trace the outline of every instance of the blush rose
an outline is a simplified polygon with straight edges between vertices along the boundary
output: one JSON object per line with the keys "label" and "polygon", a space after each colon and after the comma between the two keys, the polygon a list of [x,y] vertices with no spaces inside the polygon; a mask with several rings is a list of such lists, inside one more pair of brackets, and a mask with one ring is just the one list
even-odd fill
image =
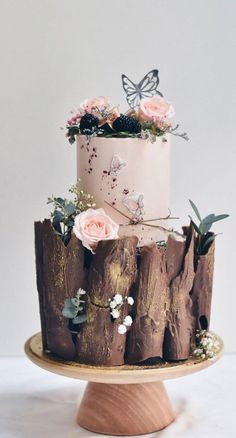
{"label": "blush rose", "polygon": [[99,241],[103,240],[116,239],[118,238],[119,225],[114,222],[105,212],[102,208],[96,209],[89,208],[89,209],[77,215],[75,218],[73,230],[77,238],[81,240],[84,247],[85,247],[94,253],[95,250]]}
{"label": "blush rose", "polygon": [[100,96],[96,98],[87,99],[83,101],[80,105],[80,107],[83,111],[96,115],[100,112],[99,111],[108,109],[110,108],[110,104],[109,100],[105,97],[104,96]]}
{"label": "blush rose", "polygon": [[150,98],[145,98],[141,99],[140,103],[139,112],[139,119],[144,122],[147,121],[152,121],[157,124],[161,123],[168,122],[170,118],[174,116],[175,112],[173,106],[162,97],[160,96],[154,96]]}

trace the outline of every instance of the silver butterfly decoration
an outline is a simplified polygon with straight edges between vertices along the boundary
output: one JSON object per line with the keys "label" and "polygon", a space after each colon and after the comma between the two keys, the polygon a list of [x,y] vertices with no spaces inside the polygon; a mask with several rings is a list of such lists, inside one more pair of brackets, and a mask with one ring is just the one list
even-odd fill
{"label": "silver butterfly decoration", "polygon": [[137,84],[131,81],[126,75],[122,74],[122,83],[124,90],[126,93],[126,99],[130,107],[134,109],[139,106],[141,99],[147,97],[151,97],[157,94],[163,96],[157,89],[159,82],[158,70],[154,69],[147,73],[141,81]]}

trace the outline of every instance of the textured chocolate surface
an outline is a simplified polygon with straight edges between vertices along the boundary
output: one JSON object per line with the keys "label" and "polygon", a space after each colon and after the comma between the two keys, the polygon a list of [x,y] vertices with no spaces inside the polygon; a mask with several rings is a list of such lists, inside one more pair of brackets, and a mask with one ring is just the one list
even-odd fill
{"label": "textured chocolate surface", "polygon": [[84,281],[84,249],[80,241],[73,235],[67,247],[65,246],[60,237],[55,232],[49,219],[42,222],[35,222],[35,229],[36,268],[37,274],[37,285],[39,297],[40,311],[43,340],[44,349],[48,349],[66,359],[73,359],[75,352],[75,347],[68,326],[68,321],[63,317],[62,312],[65,299],[74,296],[76,291],[79,287],[83,287]]}
{"label": "textured chocolate surface", "polygon": [[118,326],[122,321],[123,317],[127,315],[127,305],[122,307],[119,321],[113,321],[110,314],[109,299],[112,299],[115,294],[119,293],[122,297],[129,296],[131,288],[136,276],[136,253],[137,237],[128,237],[115,240],[103,241],[99,243],[91,264],[88,276],[88,287],[89,293],[87,307],[87,320],[78,336],[77,349],[77,359],[82,363],[102,365],[120,365],[124,363],[124,358],[126,339],[126,335],[118,334]]}

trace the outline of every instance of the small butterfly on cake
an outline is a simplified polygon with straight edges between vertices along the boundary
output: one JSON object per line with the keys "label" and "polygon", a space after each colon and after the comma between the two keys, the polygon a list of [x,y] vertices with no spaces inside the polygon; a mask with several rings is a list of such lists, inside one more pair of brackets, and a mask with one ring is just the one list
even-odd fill
{"label": "small butterfly on cake", "polygon": [[134,192],[124,197],[122,201],[123,205],[127,208],[129,212],[132,216],[132,220],[135,222],[140,222],[143,218],[144,213],[145,215],[144,206],[144,200],[143,202],[144,197],[142,193]]}

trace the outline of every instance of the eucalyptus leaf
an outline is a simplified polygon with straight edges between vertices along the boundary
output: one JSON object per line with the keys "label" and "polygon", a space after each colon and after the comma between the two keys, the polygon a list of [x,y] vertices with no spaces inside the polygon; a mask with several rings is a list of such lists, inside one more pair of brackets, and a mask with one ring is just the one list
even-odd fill
{"label": "eucalyptus leaf", "polygon": [[78,311],[76,306],[74,306],[70,298],[67,298],[64,303],[64,307],[62,311],[63,316],[67,318],[73,318],[77,315]]}
{"label": "eucalyptus leaf", "polygon": [[67,318],[71,319],[75,317],[77,313],[77,311],[75,307],[74,306],[72,307],[64,307],[62,311],[62,315]]}
{"label": "eucalyptus leaf", "polygon": [[53,222],[63,222],[64,218],[64,217],[63,213],[58,210],[55,210],[54,213],[53,218]]}
{"label": "eucalyptus leaf", "polygon": [[76,206],[71,202],[70,202],[66,205],[65,206],[65,210],[68,216],[69,216],[75,213],[76,211]]}
{"label": "eucalyptus leaf", "polygon": [[200,221],[201,221],[201,217],[198,209],[192,200],[189,199],[190,204],[194,211],[196,215],[199,220]]}
{"label": "eucalyptus leaf", "polygon": [[76,298],[71,298],[71,303],[76,307],[78,307],[80,303],[80,302],[79,298],[75,297]]}
{"label": "eucalyptus leaf", "polygon": [[87,318],[87,317],[84,313],[83,315],[79,315],[74,318],[72,322],[75,324],[81,324],[85,322],[86,322]]}
{"label": "eucalyptus leaf", "polygon": [[56,202],[60,205],[64,207],[65,203],[65,200],[62,198],[61,197],[57,197],[56,199],[55,197]]}
{"label": "eucalyptus leaf", "polygon": [[53,223],[52,221],[54,229],[56,233],[57,234],[61,236],[62,235],[62,231],[60,221],[58,221],[53,218]]}

